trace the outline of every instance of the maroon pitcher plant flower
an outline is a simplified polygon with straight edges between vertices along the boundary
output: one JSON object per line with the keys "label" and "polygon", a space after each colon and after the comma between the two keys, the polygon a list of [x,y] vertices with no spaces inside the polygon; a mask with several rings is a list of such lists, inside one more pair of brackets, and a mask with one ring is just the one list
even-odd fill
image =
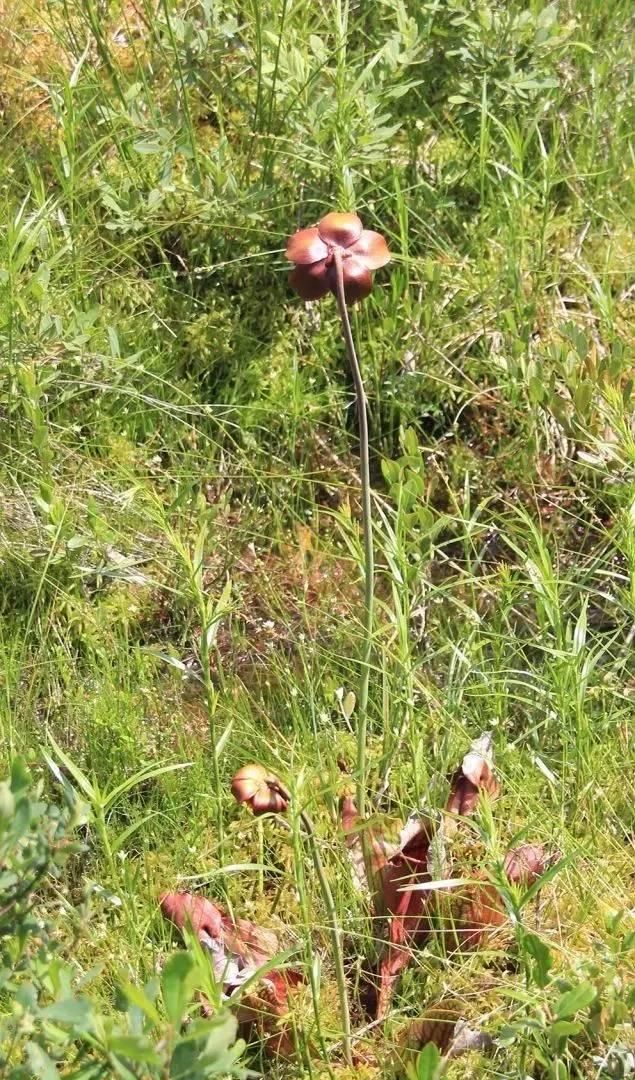
{"label": "maroon pitcher plant flower", "polygon": [[[330,291],[336,296],[344,346],[354,382],[360,443],[360,476],[362,497],[363,561],[364,587],[364,634],[360,670],[360,687],[356,715],[357,737],[357,805],[361,819],[365,817],[367,770],[366,751],[368,702],[374,631],[374,542],[373,538],[368,406],[361,367],[356,352],[347,306],[368,296],[372,288],[374,271],[386,265],[391,258],[385,238],[378,232],[365,229],[356,213],[329,212],[313,227],[299,230],[289,238],[286,248],[287,258],[296,265],[290,276],[290,283],[304,300],[318,300]],[[371,853],[367,849],[364,859],[370,861]]]}
{"label": "maroon pitcher plant flower", "polygon": [[[365,819],[367,777],[367,720],[374,631],[374,541],[373,537],[368,408],[362,372],[356,352],[347,306],[368,296],[373,286],[373,272],[387,264],[391,257],[384,237],[379,233],[364,229],[360,218],[355,213],[329,212],[313,227],[299,230],[289,238],[286,248],[287,258],[296,265],[290,275],[290,285],[306,301],[318,300],[331,291],[336,297],[344,346],[354,383],[359,430],[362,507],[364,602],[364,630],[362,655],[360,659],[360,686],[356,712],[357,742],[357,802],[360,818]],[[351,1029],[340,928],[330,886],[323,870],[311,823],[306,814],[300,813],[301,818],[311,838],[312,852],[331,926],[340,1005],[344,1029],[343,1046],[345,1060],[352,1065]],[[372,876],[372,852],[366,839],[362,837],[363,858],[368,867],[368,874]]]}
{"label": "maroon pitcher plant flower", "polygon": [[364,229],[358,215],[351,213],[331,212],[321,219],[316,227],[301,229],[289,238],[286,249],[287,258],[296,265],[290,276],[290,284],[305,301],[319,300],[329,291],[337,295],[338,262],[340,262],[346,303],[351,304],[368,297],[373,285],[372,272],[387,264],[391,257],[385,239],[380,233]]}
{"label": "maroon pitcher plant flower", "polygon": [[243,767],[234,775],[231,785],[232,793],[238,803],[247,805],[255,815],[284,812],[288,807],[288,796],[278,779],[261,765],[255,764],[250,764]]}

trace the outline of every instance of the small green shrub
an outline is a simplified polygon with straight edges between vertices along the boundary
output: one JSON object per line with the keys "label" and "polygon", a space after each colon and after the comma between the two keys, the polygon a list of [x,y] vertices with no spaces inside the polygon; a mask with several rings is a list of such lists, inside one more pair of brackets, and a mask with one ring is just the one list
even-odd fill
{"label": "small green shrub", "polygon": [[211,1019],[189,1018],[200,1010],[195,994],[210,979],[207,958],[186,952],[175,953],[166,963],[161,977],[141,987],[121,980],[117,1012],[105,1014],[100,1003],[90,998],[72,960],[66,927],[73,919],[54,919],[48,902],[54,883],[61,878],[65,864],[83,849],[76,837],[76,827],[86,821],[85,809],[65,786],[67,805],[59,807],[42,798],[42,784],[34,782],[22,760],[14,760],[10,778],[0,784],[0,1071],[7,1080],[53,1080],[62,1066],[66,1077],[78,1080],[119,1077],[129,1080],[158,1080],[162,1078],[200,1080],[211,1077],[243,1077],[248,1074],[238,1064],[243,1045],[236,1041],[236,1022],[229,1012],[219,1012]]}

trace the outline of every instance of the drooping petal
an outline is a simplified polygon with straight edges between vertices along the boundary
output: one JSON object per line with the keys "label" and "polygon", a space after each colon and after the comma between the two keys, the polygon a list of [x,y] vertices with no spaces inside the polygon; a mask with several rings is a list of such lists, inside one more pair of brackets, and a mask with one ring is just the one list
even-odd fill
{"label": "drooping petal", "polygon": [[359,238],[349,249],[352,255],[359,258],[369,270],[375,270],[381,268],[389,262],[391,257],[385,238],[380,233],[370,230],[363,230]]}
{"label": "drooping petal", "polygon": [[362,222],[356,214],[351,213],[331,212],[321,219],[318,225],[319,234],[323,241],[346,248],[358,240],[362,232]]}
{"label": "drooping petal", "polygon": [[250,803],[251,810],[257,816],[268,813],[279,813],[284,812],[287,808],[287,803],[279,793],[271,789],[265,784],[254,796]]}
{"label": "drooping petal", "polygon": [[299,265],[310,265],[325,259],[328,253],[327,245],[321,237],[317,227],[298,230],[288,239],[286,247],[286,258]]}
{"label": "drooping petal", "polygon": [[296,265],[289,277],[289,282],[291,286],[304,300],[309,301],[317,300],[323,297],[329,290],[329,282],[325,260],[309,265]]}
{"label": "drooping petal", "polygon": [[343,273],[345,298],[348,305],[363,299],[369,295],[372,289],[372,277],[371,273],[360,259],[353,257],[343,259]]}

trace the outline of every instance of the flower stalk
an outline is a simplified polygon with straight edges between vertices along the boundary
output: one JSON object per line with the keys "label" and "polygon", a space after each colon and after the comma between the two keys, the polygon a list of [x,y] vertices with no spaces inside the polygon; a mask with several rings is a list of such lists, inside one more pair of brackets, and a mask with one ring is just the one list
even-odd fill
{"label": "flower stalk", "polygon": [[[347,306],[368,297],[372,289],[374,271],[386,265],[391,257],[384,236],[364,228],[357,214],[337,212],[327,213],[316,226],[299,230],[288,239],[286,250],[287,258],[295,265],[289,277],[291,286],[306,301],[319,300],[329,292],[336,296],[345,350],[353,379],[358,417],[362,503],[364,596],[363,641],[359,695],[356,717],[356,773],[358,812],[363,821],[366,814],[368,773],[367,758],[368,706],[374,631],[374,594],[375,576],[370,469],[370,455],[367,400],[361,369],[356,351]],[[311,852],[330,926],[343,1028],[343,1050],[347,1064],[352,1064],[350,1017],[343,958],[342,936],[332,892],[322,863],[312,822],[302,811],[300,817],[311,848]],[[368,874],[372,874],[372,853],[363,835],[362,844]],[[277,794],[284,799],[288,794],[280,787]]]}
{"label": "flower stalk", "polygon": [[364,557],[364,637],[359,698],[357,716],[357,802],[360,818],[364,819],[366,811],[367,765],[366,747],[367,735],[368,704],[374,621],[374,551],[370,473],[370,454],[368,420],[368,406],[362,374],[356,351],[346,304],[342,254],[337,248],[334,253],[338,309],[342,326],[343,339],[354,382],[359,433],[360,451],[360,474],[362,497],[362,518]]}
{"label": "flower stalk", "polygon": [[346,306],[368,297],[373,287],[373,272],[386,265],[391,257],[385,239],[380,233],[364,229],[358,216],[351,213],[329,212],[316,226],[299,230],[289,238],[286,249],[287,257],[295,266],[290,276],[290,283],[304,300],[319,300],[330,291],[336,296],[345,348],[354,383],[359,427],[364,565],[364,635],[357,717],[357,799],[360,817],[365,817],[368,773],[367,758],[368,704],[374,629],[374,558],[367,398]]}

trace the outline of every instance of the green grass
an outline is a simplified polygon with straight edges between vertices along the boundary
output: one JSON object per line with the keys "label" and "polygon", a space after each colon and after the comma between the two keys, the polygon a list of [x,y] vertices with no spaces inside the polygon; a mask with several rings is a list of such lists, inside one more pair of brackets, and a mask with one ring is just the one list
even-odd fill
{"label": "green grass", "polygon": [[[143,981],[163,963],[170,939],[156,908],[159,892],[203,882],[207,893],[239,914],[279,929],[303,960],[320,958],[321,1000],[298,1011],[300,1060],[265,1065],[270,1077],[321,1077],[327,1065],[309,1057],[317,1013],[327,1047],[341,1039],[326,918],[306,855],[275,822],[254,823],[232,800],[228,784],[237,767],[254,759],[274,768],[315,820],[351,964],[374,952],[367,910],[354,891],[335,825],[337,800],[348,784],[337,759],[355,767],[354,724],[339,707],[337,689],[357,690],[363,638],[356,430],[334,299],[306,307],[287,288],[284,238],[332,208],[353,209],[388,238],[394,258],[352,320],[370,400],[379,589],[369,710],[370,805],[395,820],[446,800],[446,778],[481,731],[492,730],[503,796],[479,817],[473,843],[486,874],[519,831],[560,851],[566,860],[522,923],[550,945],[554,979],[595,981],[604,1005],[594,1033],[572,1041],[562,1072],[553,1046],[537,1065],[538,1029],[525,1029],[511,1044],[452,1064],[449,1076],[607,1077],[595,1059],[634,1040],[627,1019],[634,964],[617,940],[632,929],[634,811],[635,442],[633,428],[631,11],[627,2],[535,3],[279,2],[42,3],[18,0],[0,23],[3,122],[0,163],[0,731],[5,760],[20,752],[43,775],[53,739],[104,794],[148,765],[181,765],[129,789],[89,831],[89,852],[67,870],[66,896],[75,902],[92,882],[123,900],[97,904],[72,954],[78,977],[100,962],[93,991],[109,1011],[120,975]],[[442,998],[494,1035],[539,1009],[551,992],[527,980],[522,934],[506,959],[483,951],[457,959],[437,939],[417,956],[399,984],[387,1028],[364,1032],[369,1076],[385,1076],[386,1052],[400,1023]],[[366,1025],[353,999],[354,1029]],[[330,1074],[346,1075],[333,1052]]]}

